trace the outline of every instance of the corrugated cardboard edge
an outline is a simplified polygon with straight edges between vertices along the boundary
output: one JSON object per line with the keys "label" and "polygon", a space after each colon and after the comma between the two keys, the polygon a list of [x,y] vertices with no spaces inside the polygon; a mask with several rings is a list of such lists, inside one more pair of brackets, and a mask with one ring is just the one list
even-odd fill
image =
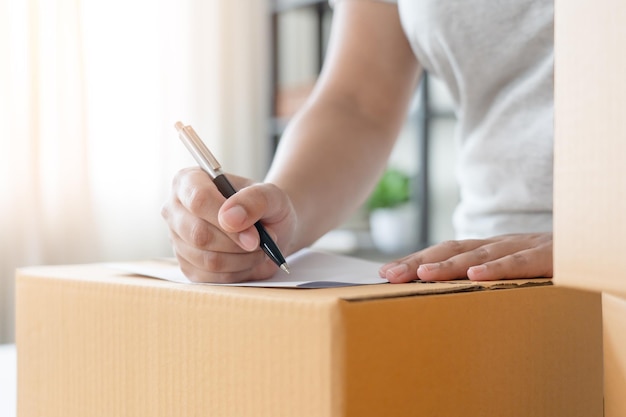
{"label": "corrugated cardboard edge", "polygon": [[623,397],[626,392],[626,298],[622,298],[603,293],[602,298],[603,323],[604,375],[605,399],[605,417],[621,417],[626,416],[626,399]]}
{"label": "corrugated cardboard edge", "polygon": [[425,282],[419,281],[402,284],[382,284],[308,289],[218,286],[177,283],[128,273],[110,268],[105,264],[84,264],[82,265],[67,265],[28,267],[18,269],[15,275],[43,277],[54,279],[105,282],[109,284],[141,286],[151,286],[179,291],[192,291],[216,293],[240,297],[285,298],[292,300],[330,300],[338,298],[353,301],[384,298],[441,294],[446,294],[493,289],[510,289],[541,285],[551,285],[551,280],[543,278],[484,282],[476,282],[465,280],[438,282]]}
{"label": "corrugated cardboard edge", "polygon": [[393,291],[388,294],[383,293],[379,294],[372,294],[347,296],[341,297],[343,300],[355,302],[389,298],[422,296],[450,294],[481,291],[502,290],[516,289],[552,285],[552,281],[549,279],[539,278],[541,279],[527,280],[498,281],[486,282],[457,281],[441,282],[423,282],[419,281],[407,284],[386,284],[394,287],[398,285],[403,285],[408,286],[398,291]]}

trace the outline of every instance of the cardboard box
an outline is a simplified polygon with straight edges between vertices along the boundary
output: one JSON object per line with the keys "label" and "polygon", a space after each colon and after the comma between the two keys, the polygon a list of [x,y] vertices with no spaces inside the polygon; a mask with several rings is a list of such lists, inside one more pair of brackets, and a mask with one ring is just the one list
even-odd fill
{"label": "cardboard box", "polygon": [[605,397],[605,417],[621,417],[626,416],[626,402],[624,398],[626,391],[626,342],[626,299],[605,294],[602,295],[604,328],[603,333],[605,370],[604,375]]}
{"label": "cardboard box", "polygon": [[622,0],[605,0],[594,2],[579,0],[556,0],[555,5],[555,157],[554,280],[556,284],[603,292],[605,415],[609,417],[626,417],[626,303],[626,259],[623,240],[626,235],[626,197],[626,166],[623,159],[626,154],[626,119],[623,114],[626,107],[626,55],[623,50],[626,37],[626,3]]}
{"label": "cardboard box", "polygon": [[622,0],[606,0],[590,2],[585,0],[556,0],[555,5],[555,130],[554,253],[555,283],[611,293],[626,297],[626,257],[624,253],[624,238],[626,234],[626,166],[624,160],[626,153],[626,54],[623,49],[626,38],[626,3]]}
{"label": "cardboard box", "polygon": [[600,295],[546,285],[517,286],[512,283],[484,287],[464,281],[436,284],[377,285],[308,290],[225,287],[174,283],[127,275],[100,265],[26,268],[17,272],[18,411],[19,417],[64,417],[253,416],[257,417],[422,416],[593,417],[602,415],[602,381],[601,306]]}

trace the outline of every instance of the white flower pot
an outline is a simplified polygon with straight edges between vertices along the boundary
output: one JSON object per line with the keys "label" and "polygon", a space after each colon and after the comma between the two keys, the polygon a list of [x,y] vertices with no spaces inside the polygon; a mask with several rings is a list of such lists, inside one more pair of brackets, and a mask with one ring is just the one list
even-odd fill
{"label": "white flower pot", "polygon": [[383,253],[388,254],[399,254],[412,252],[417,247],[418,233],[418,215],[417,208],[413,205],[408,203],[397,207],[376,209],[370,215],[370,231],[373,243],[376,248]]}

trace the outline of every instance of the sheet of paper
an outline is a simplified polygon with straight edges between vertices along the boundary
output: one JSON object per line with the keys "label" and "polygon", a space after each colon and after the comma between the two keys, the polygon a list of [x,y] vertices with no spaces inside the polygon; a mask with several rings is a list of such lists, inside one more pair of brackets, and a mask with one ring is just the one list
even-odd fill
{"label": "sheet of paper", "polygon": [[[304,249],[287,258],[291,273],[287,274],[279,270],[272,278],[262,281],[251,281],[234,284],[210,284],[217,285],[295,288],[320,288],[342,286],[376,284],[387,283],[387,280],[381,279],[378,275],[378,270],[382,264],[370,261],[307,249]],[[175,262],[164,260],[131,262],[108,264],[113,267],[130,273],[182,283],[191,283],[188,279],[184,276]]]}

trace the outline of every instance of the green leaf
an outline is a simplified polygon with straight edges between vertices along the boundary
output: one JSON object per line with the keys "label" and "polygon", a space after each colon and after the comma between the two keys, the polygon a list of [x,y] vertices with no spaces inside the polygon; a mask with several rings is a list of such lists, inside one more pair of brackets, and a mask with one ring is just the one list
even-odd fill
{"label": "green leaf", "polygon": [[410,197],[410,180],[408,176],[399,170],[390,168],[385,171],[368,199],[366,203],[366,208],[370,211],[380,208],[388,208],[400,205],[409,201]]}

